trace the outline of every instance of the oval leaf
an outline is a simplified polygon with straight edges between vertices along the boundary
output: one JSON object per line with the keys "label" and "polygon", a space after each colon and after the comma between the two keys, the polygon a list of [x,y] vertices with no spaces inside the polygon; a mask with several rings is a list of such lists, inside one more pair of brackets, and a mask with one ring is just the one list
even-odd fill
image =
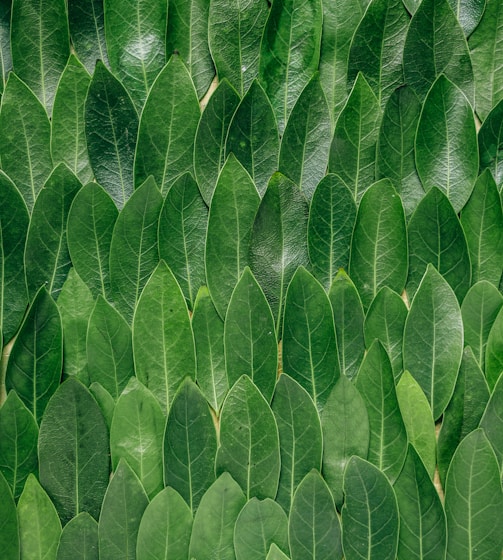
{"label": "oval leaf", "polygon": [[480,128],[478,132],[479,157],[480,161],[480,170],[490,169],[499,190],[503,182],[503,167],[502,163],[503,141],[503,98],[490,112]]}
{"label": "oval leaf", "polygon": [[5,560],[18,560],[20,557],[20,547],[18,525],[18,520],[16,508],[16,504],[9,485],[0,471],[0,498],[2,505],[0,512],[0,546]]}
{"label": "oval leaf", "polygon": [[86,512],[82,512],[66,524],[62,531],[56,560],[98,560],[98,523]]}
{"label": "oval leaf", "polygon": [[485,357],[485,374],[491,392],[503,371],[503,312],[501,309],[495,319],[488,336]]}
{"label": "oval leaf", "polygon": [[503,376],[500,377],[494,388],[480,422],[480,426],[484,431],[488,439],[491,444],[500,465],[500,469],[503,469],[503,439],[502,435],[503,417],[502,411],[503,395]]}

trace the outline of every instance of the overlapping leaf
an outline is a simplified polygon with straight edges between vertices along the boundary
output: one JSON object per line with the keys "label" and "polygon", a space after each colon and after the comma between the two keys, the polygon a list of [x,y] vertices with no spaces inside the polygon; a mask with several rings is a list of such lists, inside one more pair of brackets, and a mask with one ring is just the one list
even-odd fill
{"label": "overlapping leaf", "polygon": [[86,512],[82,512],[76,516],[66,524],[62,531],[57,553],[57,560],[86,560],[93,559],[98,557],[98,523]]}
{"label": "overlapping leaf", "polygon": [[3,475],[0,472],[0,497],[2,505],[0,512],[0,544],[5,560],[19,560],[20,548],[18,526],[18,520],[15,501],[10,488]]}

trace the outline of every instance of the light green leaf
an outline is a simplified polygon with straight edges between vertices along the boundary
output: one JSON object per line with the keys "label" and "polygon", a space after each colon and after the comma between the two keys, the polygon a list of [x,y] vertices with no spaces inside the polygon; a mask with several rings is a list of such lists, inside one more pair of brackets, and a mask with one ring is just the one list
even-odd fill
{"label": "light green leaf", "polygon": [[69,32],[65,0],[39,0],[35,3],[31,0],[12,0],[11,29],[11,38],[12,60],[15,72],[31,89],[46,108],[49,114],[51,113],[54,97],[60,77],[67,63],[70,52]]}
{"label": "light green leaf", "polygon": [[159,255],[171,269],[181,288],[190,307],[193,308],[198,289],[205,283],[204,250],[208,217],[208,210],[200,194],[197,184],[188,172],[177,179],[169,190],[164,202],[159,218],[158,233]]}
{"label": "light green leaf", "polygon": [[178,491],[194,514],[197,509],[203,496],[215,480],[215,472],[214,467],[217,448],[217,436],[212,415],[204,397],[195,383],[189,377],[181,386],[176,394],[170,409],[164,436],[163,454],[164,474],[164,484],[173,488]]}
{"label": "light green leaf", "polygon": [[167,2],[149,2],[149,0],[104,0],[104,19],[106,43],[110,67],[113,72],[129,92],[139,112],[147,97],[150,87],[165,63],[167,12]]}
{"label": "light green leaf", "polygon": [[368,308],[371,302],[381,288],[386,286],[401,294],[407,278],[408,262],[407,237],[404,209],[401,200],[389,180],[383,179],[367,189],[360,202],[352,237],[349,270],[352,279],[360,295],[364,308]]}
{"label": "light green leaf", "polygon": [[141,520],[138,534],[136,556],[138,560],[168,560],[172,558],[188,558],[190,537],[192,526],[192,514],[190,509],[181,497],[174,489],[168,487],[158,493],[146,508]]}
{"label": "light green leaf", "polygon": [[33,415],[39,424],[48,401],[59,385],[62,368],[62,327],[60,314],[56,305],[45,287],[41,287],[35,296],[22,323],[11,350],[6,372],[6,390],[14,389]]}
{"label": "light green leaf", "polygon": [[480,426],[484,431],[495,453],[501,469],[503,472],[503,439],[502,435],[503,419],[502,409],[503,397],[503,377],[501,375],[494,388],[486,407],[480,422]]}
{"label": "light green leaf", "polygon": [[274,416],[266,400],[247,376],[242,376],[230,390],[224,403],[220,419],[220,446],[217,451],[215,467],[217,477],[226,471],[240,484],[248,499],[255,496],[260,499],[276,496],[280,471],[280,454],[278,430]]}
{"label": "light green leaf", "polygon": [[330,150],[329,165],[329,172],[337,174],[351,191],[355,200],[359,200],[366,189],[374,182],[375,174],[375,154],[381,116],[379,102],[369,85],[364,76],[360,73],[357,77],[346,103],[340,113],[335,127],[335,131]]}
{"label": "light green leaf", "polygon": [[448,0],[467,38],[476,28],[477,28],[485,10],[486,6],[486,0]]}
{"label": "light green leaf", "polygon": [[136,187],[141,184],[152,174],[164,195],[176,179],[187,171],[192,172],[195,135],[200,116],[199,102],[190,76],[179,56],[172,56],[152,85],[141,116],[134,165],[134,180]]}
{"label": "light green leaf", "polygon": [[478,136],[480,167],[481,171],[488,169],[491,171],[499,190],[503,182],[503,98],[490,112],[479,130]]}
{"label": "light green leaf", "polygon": [[132,101],[121,82],[106,68],[102,62],[98,60],[89,88],[85,104],[85,127],[88,155],[96,179],[110,195],[118,208],[122,208],[133,192],[133,161],[135,152],[138,127],[138,117]]}
{"label": "light green leaf", "polygon": [[105,420],[108,430],[110,431],[114,411],[115,407],[115,400],[105,388],[98,382],[94,382],[88,387],[99,406],[101,410]]}
{"label": "light green leaf", "polygon": [[240,487],[228,472],[224,472],[213,484],[204,495],[194,518],[189,551],[189,558],[196,558],[200,560],[212,560],[216,558],[220,560],[235,560],[234,543],[234,527],[238,514],[246,503],[246,499]]}
{"label": "light green leaf", "polygon": [[270,498],[259,500],[254,497],[245,505],[237,517],[234,532],[234,546],[237,560],[263,560],[273,543],[277,544],[281,550],[288,550],[288,519],[281,506]]}
{"label": "light green leaf", "polygon": [[254,218],[260,203],[259,195],[251,178],[237,159],[231,154],[222,169],[212,198],[208,220],[205,254],[206,274],[208,288],[214,304],[220,316],[224,318],[232,292],[245,267],[249,264],[248,251]]}
{"label": "light green leaf", "polygon": [[278,170],[279,140],[277,123],[271,103],[259,82],[254,79],[248,91],[242,99],[233,116],[229,126],[226,141],[225,151],[227,155],[232,152],[251,176],[261,196],[263,196],[270,178],[273,173]]}
{"label": "light green leaf", "polygon": [[311,200],[317,184],[325,175],[328,163],[331,138],[331,121],[329,109],[318,75],[316,73],[302,91],[292,110],[281,141],[278,170],[288,177],[301,188],[307,199]]}
{"label": "light green leaf", "polygon": [[98,560],[98,523],[86,512],[82,512],[66,524],[62,531],[57,553],[57,560]]}
{"label": "light green leaf", "polygon": [[16,508],[16,504],[9,485],[0,471],[0,500],[2,504],[2,508],[0,511],[0,547],[4,560],[19,560],[20,548],[18,526],[18,521]]}
{"label": "light green leaf", "polygon": [[403,365],[413,376],[426,394],[436,420],[441,416],[452,396],[463,352],[463,328],[460,309],[455,295],[446,281],[430,263],[411,305],[405,325],[403,349]]}
{"label": "light green leaf", "polygon": [[476,559],[495,558],[500,555],[503,545],[503,534],[500,530],[503,522],[503,492],[501,486],[500,469],[493,451],[482,429],[477,429],[469,434],[460,444],[453,457],[447,476],[445,492],[445,507],[447,522],[447,559],[452,560],[462,558]]}
{"label": "light green leaf", "polygon": [[109,477],[109,449],[108,430],[100,408],[86,387],[75,379],[68,379],[58,389],[49,401],[40,425],[39,444],[40,481],[53,501],[61,520],[64,524],[84,510],[98,520]]}
{"label": "light green leaf", "polygon": [[44,285],[53,298],[57,298],[67,276],[71,263],[66,239],[67,219],[72,201],[82,186],[80,182],[65,164],[60,164],[53,171],[38,196],[34,205],[27,236],[24,259],[26,282],[29,296],[31,300],[40,286]]}
{"label": "light green leaf", "polygon": [[282,551],[278,548],[276,544],[273,543],[270,548],[266,558],[266,560],[289,560],[289,557]]}
{"label": "light green leaf", "polygon": [[503,370],[503,311],[500,309],[495,319],[488,336],[485,357],[485,369],[484,369],[489,388],[492,391],[496,383],[500,377]]}
{"label": "light green leaf", "polygon": [[355,456],[348,461],[344,476],[344,492],[346,496],[346,501],[342,509],[342,524],[343,548],[346,560],[364,560],[374,558],[395,558],[398,543],[399,525],[397,502],[392,486],[385,475],[377,467],[359,457]]}
{"label": "light green leaf", "polygon": [[44,108],[29,88],[14,73],[10,73],[2,98],[0,117],[0,130],[2,130],[2,141],[0,145],[0,156],[2,169],[14,182],[22,195],[30,212],[33,207],[36,197],[52,171],[52,161],[50,149],[50,123]]}
{"label": "light green leaf", "polygon": [[268,303],[262,290],[247,266],[243,272],[232,294],[225,318],[224,333],[225,364],[228,383],[230,387],[244,374],[248,375],[269,403],[275,388],[278,366],[278,348],[276,339],[274,319]]}
{"label": "light green leaf", "polygon": [[298,485],[307,473],[314,469],[320,470],[322,454],[322,444],[323,440],[319,416],[315,404],[305,389],[294,380],[286,374],[281,374],[276,387],[272,404],[272,408],[278,428],[280,441],[281,468],[278,491],[275,499],[287,513],[290,509],[291,501]]}
{"label": "light green leaf", "polygon": [[11,2],[3,3],[0,9],[0,93],[3,93],[9,71],[12,71],[12,61],[10,39],[11,15]]}
{"label": "light green leaf", "polygon": [[51,123],[51,152],[54,163],[65,163],[83,184],[90,181],[93,175],[87,151],[84,116],[85,102],[91,78],[87,71],[78,59],[72,54],[62,75],[56,92]]}

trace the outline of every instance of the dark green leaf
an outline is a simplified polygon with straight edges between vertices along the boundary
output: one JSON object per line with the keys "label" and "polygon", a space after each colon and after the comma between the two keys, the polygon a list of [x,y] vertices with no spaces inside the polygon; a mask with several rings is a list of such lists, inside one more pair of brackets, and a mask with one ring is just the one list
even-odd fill
{"label": "dark green leaf", "polygon": [[98,551],[98,524],[87,512],[83,512],[67,523],[62,532],[58,548],[56,560],[98,560],[99,556]]}
{"label": "dark green leaf", "polygon": [[490,169],[499,189],[503,183],[503,98],[491,111],[483,123],[478,133],[479,154],[480,164],[480,170]]}
{"label": "dark green leaf", "polygon": [[98,382],[94,382],[88,387],[99,406],[101,410],[105,420],[108,430],[110,431],[114,411],[115,407],[115,400],[105,388]]}
{"label": "dark green leaf", "polygon": [[9,71],[12,71],[12,62],[10,38],[11,16],[11,1],[3,3],[0,8],[0,93],[3,93]]}
{"label": "dark green leaf", "polygon": [[480,426],[484,431],[495,453],[500,466],[500,470],[503,470],[503,418],[503,376],[500,377],[494,388],[486,407],[480,422]]}
{"label": "dark green leaf", "polygon": [[18,528],[18,521],[16,509],[16,504],[9,485],[0,471],[0,501],[2,505],[0,512],[0,547],[4,560],[19,560],[20,546]]}
{"label": "dark green leaf", "polygon": [[485,375],[491,392],[500,377],[503,370],[503,311],[500,309],[495,319],[488,336],[485,357]]}

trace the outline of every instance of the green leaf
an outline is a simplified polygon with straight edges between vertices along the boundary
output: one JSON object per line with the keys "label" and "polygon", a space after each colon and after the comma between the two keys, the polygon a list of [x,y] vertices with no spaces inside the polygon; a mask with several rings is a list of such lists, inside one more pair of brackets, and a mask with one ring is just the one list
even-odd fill
{"label": "green leaf", "polygon": [[27,480],[17,508],[21,557],[36,560],[56,560],[56,555],[61,533],[61,524],[56,509],[48,496],[33,474],[30,474]]}
{"label": "green leaf", "polygon": [[331,392],[321,415],[321,423],[323,431],[323,456],[322,473],[333,495],[336,505],[340,508],[343,502],[343,481],[344,471],[348,462],[353,455],[366,459],[368,454],[370,431],[367,408],[363,399],[355,386],[345,375],[341,375]]}
{"label": "green leaf", "polygon": [[174,489],[167,487],[155,496],[146,508],[141,520],[138,534],[136,556],[138,560],[157,560],[173,558],[188,558],[189,546],[192,524],[192,514],[190,509],[181,497]]}
{"label": "green leaf", "polygon": [[14,73],[10,73],[2,98],[0,117],[0,130],[2,130],[2,141],[0,145],[0,154],[2,169],[14,182],[22,195],[30,213],[38,193],[52,171],[52,161],[50,149],[50,123],[44,108],[29,88]]}
{"label": "green leaf", "polygon": [[18,528],[18,521],[16,508],[16,504],[9,485],[0,471],[0,498],[2,505],[0,512],[0,546],[4,560],[19,560],[20,546]]}
{"label": "green leaf", "polygon": [[185,380],[176,394],[170,409],[164,436],[163,454],[164,474],[164,484],[173,488],[178,491],[194,514],[197,509],[203,496],[215,480],[215,472],[214,467],[217,448],[217,436],[211,412],[204,397],[195,383],[190,378]]}
{"label": "green leaf", "polygon": [[399,523],[397,501],[392,487],[386,476],[375,466],[361,458],[354,455],[348,462],[344,476],[344,492],[346,496],[346,501],[342,509],[342,522],[343,548],[346,560],[351,560],[377,558],[395,558],[398,543]]}
{"label": "green leaf", "polygon": [[363,75],[359,73],[344,107],[338,117],[330,150],[329,165],[329,172],[337,174],[351,191],[355,200],[359,200],[366,189],[374,182],[375,174],[375,154],[381,116],[379,102]]}
{"label": "green leaf", "polygon": [[5,342],[9,341],[14,336],[23,317],[28,302],[27,293],[24,277],[24,251],[29,221],[28,211],[21,195],[13,183],[4,173],[0,171],[0,328]]}
{"label": "green leaf", "polygon": [[397,89],[391,94],[385,106],[378,137],[376,159],[376,179],[386,178],[390,179],[397,192],[401,195],[404,208],[407,217],[413,212],[424,194],[424,190],[416,170],[414,146],[416,131],[421,109],[421,105],[415,93],[410,87],[405,86]]}
{"label": "green leaf", "polygon": [[271,101],[278,123],[280,134],[284,131],[287,120],[301,92],[317,69],[320,53],[323,10],[321,0],[276,0],[271,7],[264,30],[260,49],[259,70],[260,81]]}
{"label": "green leaf", "polygon": [[251,176],[261,196],[263,196],[270,178],[273,173],[278,170],[279,144],[277,121],[270,101],[259,82],[255,79],[235,111],[229,126],[226,141],[225,151],[227,155],[232,152]]}
{"label": "green leaf", "polygon": [[141,116],[134,165],[134,181],[136,186],[140,185],[152,174],[164,195],[178,177],[188,171],[192,172],[195,135],[200,116],[199,102],[190,76],[179,56],[172,56],[152,85]]}
{"label": "green leaf", "polygon": [[75,196],[82,186],[79,180],[64,164],[60,164],[53,171],[40,192],[34,205],[26,242],[24,258],[26,282],[30,299],[32,299],[40,286],[44,285],[49,293],[56,299],[60,292],[71,266],[70,257],[66,240],[67,218],[71,204]]}
{"label": "green leaf", "polygon": [[426,191],[436,185],[443,191],[451,202],[456,213],[462,209],[470,197],[478,172],[479,162],[477,148],[477,137],[473,112],[470,103],[461,90],[444,75],[440,75],[431,87],[424,102],[417,128],[415,147],[417,170]]}
{"label": "green leaf", "polygon": [[404,209],[401,200],[389,180],[383,179],[367,189],[360,202],[352,237],[349,269],[351,277],[360,295],[364,308],[368,308],[371,302],[381,288],[386,286],[401,294],[407,278],[408,262],[407,237]]}
{"label": "green leaf", "polygon": [[469,434],[461,443],[455,453],[447,477],[445,492],[445,506],[448,536],[447,545],[447,558],[451,560],[462,558],[495,558],[500,555],[503,545],[503,534],[500,529],[503,522],[503,494],[500,477],[500,469],[493,451],[482,429],[477,429]]}
{"label": "green leaf", "polygon": [[485,10],[486,6],[486,0],[448,0],[467,38],[476,28],[477,28]]}
{"label": "green leaf", "polygon": [[388,355],[379,341],[375,341],[369,349],[360,367],[356,381],[356,387],[360,393],[366,405],[369,419],[370,433],[368,460],[382,471],[392,483],[399,474],[404,462],[407,451],[407,433],[400,409],[394,382],[393,374]]}
{"label": "green leaf", "polygon": [[159,217],[163,202],[162,196],[154,180],[151,176],[142,186],[135,191],[119,215],[113,229],[110,247],[110,285],[112,300],[128,322],[132,321],[135,308],[143,288],[159,261],[157,232]]}
{"label": "green leaf", "polygon": [[339,519],[337,515],[333,498],[327,485],[318,471],[312,470],[302,481],[295,492],[289,518],[289,541],[292,560],[317,560],[332,559],[337,560],[342,558],[341,529]]}
{"label": "green leaf", "polygon": [[[202,114],[196,131],[194,147],[194,171],[198,186],[205,203],[209,206],[221,170],[225,161],[225,143],[228,130],[232,117],[239,104],[240,97],[225,77],[219,84],[211,96]],[[210,11],[214,4],[210,3]],[[228,10],[228,2],[226,4]]]}
{"label": "green leaf", "polygon": [[400,528],[397,559],[402,560],[434,560],[445,558],[446,544],[446,523],[443,507],[436,489],[420,457],[417,453],[413,445],[409,445],[408,451],[404,466],[394,485],[394,490],[397,498],[400,520]]}
{"label": "green leaf", "polygon": [[57,553],[57,560],[98,560],[98,523],[86,512],[82,512],[66,524],[62,531]]}
{"label": "green leaf", "polygon": [[280,454],[278,430],[274,416],[266,400],[247,376],[242,376],[230,390],[224,403],[220,419],[220,445],[217,452],[215,469],[217,477],[226,471],[240,484],[248,499],[255,496],[260,499],[276,496],[280,471]]}
{"label": "green leaf", "polygon": [[89,73],[93,73],[97,60],[100,60],[108,66],[108,58],[106,46],[104,23],[104,11],[103,0],[68,0],[68,18],[72,45],[79,59],[84,65]]}
{"label": "green leaf", "polygon": [[157,399],[135,376],[131,378],[116,403],[110,430],[110,448],[112,464],[112,468],[116,469],[121,459],[125,459],[129,465],[138,477],[149,497],[155,496],[163,487],[162,456],[162,447],[165,424],[165,417]]}
{"label": "green leaf", "polygon": [[266,560],[289,560],[289,557],[278,548],[276,544],[273,543],[270,548],[266,558]]}
{"label": "green leaf", "polygon": [[100,560],[116,560],[120,558],[126,560],[135,560],[137,539],[141,519],[148,504],[148,498],[137,476],[124,459],[119,462],[118,467],[113,476],[106,492],[99,520],[99,554]]}
{"label": "green leaf", "polygon": [[150,87],[165,63],[167,12],[167,2],[157,2],[153,3],[146,0],[104,0],[104,17],[105,33],[108,56],[111,70],[129,92],[139,112],[147,97]]}
{"label": "green leaf", "polygon": [[328,163],[331,138],[331,121],[329,109],[318,75],[316,73],[302,91],[292,110],[291,115],[285,128],[281,143],[278,170],[288,177],[301,188],[307,199],[311,200],[314,191],[318,183],[325,175]]}
{"label": "green leaf", "polygon": [[276,339],[274,319],[268,303],[262,290],[247,266],[243,272],[232,294],[225,318],[224,333],[225,363],[228,385],[232,386],[243,374],[247,374],[269,403],[275,388],[278,366],[278,348]]}
{"label": "green leaf", "polygon": [[85,104],[85,128],[88,156],[96,179],[110,195],[120,210],[133,192],[133,165],[138,127],[138,117],[132,101],[122,83],[106,68],[102,62],[98,60],[89,88]]}
{"label": "green leaf", "polygon": [[503,98],[490,112],[479,130],[478,136],[480,167],[481,171],[488,169],[491,171],[499,190],[503,182],[503,166],[502,162],[503,150]]}
{"label": "green leaf", "polygon": [[99,406],[101,410],[105,420],[108,430],[110,431],[114,411],[115,407],[115,400],[105,388],[98,382],[94,382],[88,387]]}
{"label": "green leaf", "polygon": [[10,38],[11,16],[11,2],[3,3],[0,9],[0,94],[3,93],[9,71],[12,71],[12,62]]}
{"label": "green leaf", "polygon": [[93,175],[87,151],[84,116],[85,101],[91,78],[87,71],[78,59],[72,54],[62,75],[55,95],[51,126],[51,152],[54,163],[65,163],[79,179],[83,183],[90,181]]}
{"label": "green leaf", "polygon": [[360,297],[355,286],[345,271],[340,269],[330,286],[329,295],[333,313],[341,373],[350,379],[354,378],[357,373],[365,352],[364,328],[364,313]]}
{"label": "green leaf", "polygon": [[232,292],[245,267],[249,264],[248,259],[248,251],[253,222],[260,200],[258,193],[252,180],[246,171],[236,158],[231,154],[222,169],[212,198],[208,220],[205,254],[206,274],[208,288],[214,304],[220,316],[224,318]]}
{"label": "green leaf", "polygon": [[209,46],[215,65],[219,81],[227,79],[241,96],[249,89],[252,81],[258,76],[260,47],[261,39],[269,10],[268,2],[264,0],[254,1],[244,0],[216,0],[210,2],[209,15]]}
{"label": "green leaf", "polygon": [[181,287],[184,294],[191,308],[193,308],[198,289],[205,283],[204,250],[208,217],[208,210],[200,194],[197,184],[188,172],[179,178],[172,186],[166,196],[159,218],[158,235],[159,255],[169,266]]}
{"label": "green leaf", "polygon": [[11,27],[11,44],[13,65],[16,73],[32,90],[46,108],[49,114],[51,113],[54,97],[60,77],[67,63],[70,52],[69,32],[65,0],[40,0],[36,2],[29,0],[13,0],[12,4]]}
{"label": "green leaf", "polygon": [[298,485],[307,473],[314,469],[321,470],[322,446],[323,441],[320,420],[316,407],[312,399],[302,386],[286,374],[281,374],[276,387],[272,404],[272,409],[277,423],[280,441],[281,467],[278,491],[275,499],[287,513],[290,509],[291,501]]}
{"label": "green leaf", "polygon": [[38,476],[38,457],[37,453],[38,437],[38,426],[32,414],[20,399],[15,391],[11,391],[0,409],[0,432],[2,436],[0,440],[0,470],[11,489],[14,498],[16,499],[20,496],[26,480],[30,473]]}
{"label": "green leaf", "polygon": [[308,228],[308,243],[309,257],[314,275],[327,291],[336,273],[339,268],[348,269],[351,237],[356,217],[356,204],[351,193],[340,178],[333,174],[328,174],[317,185],[310,204]]}
{"label": "green leaf", "polygon": [[413,297],[429,264],[433,265],[444,277],[455,293],[460,303],[470,286],[471,278],[471,262],[465,235],[457,216],[456,212],[443,192],[436,187],[432,187],[418,205],[410,220],[407,228],[409,249],[409,272],[406,289],[409,300]]}
{"label": "green leaf", "polygon": [[474,79],[471,60],[463,30],[457,20],[449,4],[449,0],[423,0],[415,12],[408,29],[403,56],[404,77],[406,82],[415,91],[422,102],[438,76],[443,74],[460,88],[472,103],[474,96]]}
{"label": "green leaf", "polygon": [[484,369],[486,377],[491,392],[503,371],[503,311],[500,309],[495,319],[488,336],[485,357],[485,367]]}
{"label": "green leaf", "polygon": [[194,336],[197,368],[196,377],[199,388],[212,408],[218,413],[228,389],[227,377],[225,369],[224,336],[224,322],[220,317],[217,312],[206,287],[201,287],[197,295],[192,316],[192,327]]}
{"label": "green leaf", "polygon": [[352,38],[348,61],[348,82],[353,83],[359,72],[363,74],[374,92],[383,108],[389,97],[396,88],[404,83],[402,64],[403,50],[409,21],[409,17],[402,0],[371,0]]}
{"label": "green leaf", "polygon": [[211,560],[217,558],[221,560],[235,560],[234,543],[234,527],[238,514],[246,503],[246,499],[240,487],[228,472],[224,472],[213,484],[204,495],[194,518],[189,551],[189,558],[196,558],[200,560]]}
{"label": "green leaf", "polygon": [[251,270],[264,291],[276,321],[276,332],[280,331],[281,327],[286,289],[292,277],[299,266],[308,266],[307,236],[308,205],[304,196],[295,184],[280,173],[276,173],[272,176],[256,214],[250,241],[250,255],[249,259]]}
{"label": "green leaf", "polygon": [[[503,57],[501,48],[503,44],[502,24],[503,20],[503,7],[498,0],[487,0],[486,7],[479,24],[469,39],[470,54],[472,59],[475,82],[475,107],[478,115],[481,120],[485,119],[493,107],[495,107],[503,97]],[[479,0],[475,4],[483,4]]]}
{"label": "green leaf", "polygon": [[89,378],[91,383],[98,382],[117,400],[129,379],[134,373],[131,331],[129,326],[122,316],[102,296],[98,296],[93,310],[89,320],[87,336],[87,354]]}
{"label": "green leaf", "polygon": [[436,442],[435,425],[430,407],[425,395],[421,388],[417,382],[408,371],[405,371],[396,386],[396,393],[400,410],[406,429],[407,436],[409,443],[413,445],[419,456],[431,480],[433,480],[436,464]]}
{"label": "green leaf", "polygon": [[282,350],[283,369],[309,393],[320,412],[340,374],[333,316],[329,299],[323,288],[305,268],[301,266],[296,271],[288,287],[285,303]]}
{"label": "green leaf", "polygon": [[366,347],[370,347],[374,339],[378,339],[385,349],[391,362],[395,381],[399,379],[403,370],[402,348],[404,327],[408,311],[404,301],[398,294],[385,285],[377,294],[371,304],[365,317],[364,328],[365,343]]}
{"label": "green leaf", "polygon": [[465,347],[459,373],[453,395],[444,413],[441,427],[438,437],[438,469],[441,482],[445,483],[446,474],[453,455],[459,444],[465,437],[479,426],[479,422],[483,414],[490,395],[487,383],[470,347]]}
{"label": "green leaf", "polygon": [[96,519],[98,519],[109,478],[109,451],[108,430],[100,408],[87,388],[75,379],[68,379],[58,389],[49,401],[40,425],[39,444],[40,481],[53,501],[63,525],[82,511],[86,511]]}
{"label": "green leaf", "polygon": [[33,415],[39,424],[48,401],[59,385],[62,368],[62,327],[60,314],[56,305],[45,287],[41,287],[35,296],[22,323],[12,348],[6,371],[6,390],[14,389]]}
{"label": "green leaf", "polygon": [[426,394],[436,420],[441,416],[452,396],[462,356],[463,344],[463,328],[460,309],[455,295],[446,281],[430,263],[413,300],[405,325],[403,349],[403,365],[413,376]]}
{"label": "green leaf", "polygon": [[102,187],[95,183],[89,183],[76,194],[68,215],[67,228],[67,242],[72,263],[76,271],[89,288],[95,298],[99,295],[106,297],[110,294],[109,275],[109,255],[113,229],[118,216],[118,211],[112,199]]}
{"label": "green leaf", "polygon": [[254,497],[245,505],[237,517],[234,532],[234,546],[237,560],[263,560],[274,542],[281,550],[288,550],[288,519],[281,506],[270,498],[259,500]]}
{"label": "green leaf", "polygon": [[480,426],[484,431],[495,453],[500,466],[500,470],[503,470],[503,439],[502,435],[503,417],[502,411],[503,395],[503,377],[501,375],[494,388],[480,421]]}

